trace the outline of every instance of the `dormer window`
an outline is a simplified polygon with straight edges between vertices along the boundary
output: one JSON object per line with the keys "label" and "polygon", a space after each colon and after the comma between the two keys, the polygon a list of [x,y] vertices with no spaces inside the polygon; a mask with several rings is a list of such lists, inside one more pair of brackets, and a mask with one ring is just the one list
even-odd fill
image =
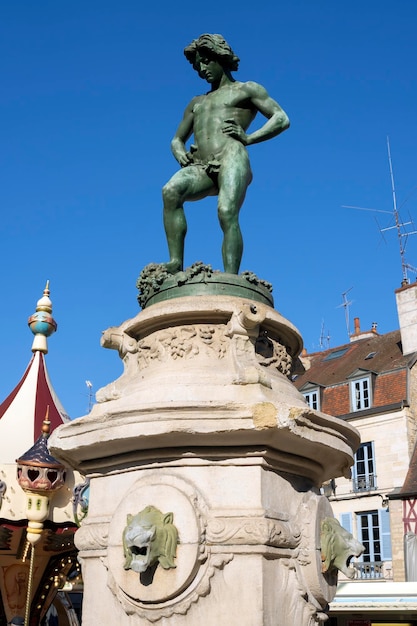
{"label": "dormer window", "polygon": [[352,412],[365,410],[371,408],[372,404],[372,397],[373,373],[362,369],[358,369],[349,376],[350,382],[350,388],[351,408]]}
{"label": "dormer window", "polygon": [[352,407],[353,411],[357,411],[366,409],[371,407],[371,387],[369,378],[363,378],[357,380],[351,381],[351,389]]}
{"label": "dormer window", "polygon": [[321,410],[320,393],[320,387],[311,383],[306,383],[300,390],[306,401],[309,407],[315,410]]}
{"label": "dormer window", "polygon": [[305,394],[303,394],[309,407],[315,410],[319,410],[319,393],[318,389],[303,393]]}

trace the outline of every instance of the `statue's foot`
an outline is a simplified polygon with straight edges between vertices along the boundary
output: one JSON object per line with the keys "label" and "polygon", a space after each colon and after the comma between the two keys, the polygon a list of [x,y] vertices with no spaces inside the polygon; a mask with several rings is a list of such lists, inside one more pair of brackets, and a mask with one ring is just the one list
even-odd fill
{"label": "statue's foot", "polygon": [[162,265],[167,272],[173,274],[175,274],[183,270],[183,266],[181,262],[174,260],[169,261],[171,262],[163,263]]}

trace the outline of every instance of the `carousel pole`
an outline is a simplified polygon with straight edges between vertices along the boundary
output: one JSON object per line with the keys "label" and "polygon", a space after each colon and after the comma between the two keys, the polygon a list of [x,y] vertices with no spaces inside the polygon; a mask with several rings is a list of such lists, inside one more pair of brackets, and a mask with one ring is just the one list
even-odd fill
{"label": "carousel pole", "polygon": [[30,622],[30,614],[31,600],[33,580],[34,565],[35,555],[35,550],[34,545],[31,544],[30,565],[29,570],[29,574],[27,594],[26,600],[24,622],[24,626],[29,626]]}

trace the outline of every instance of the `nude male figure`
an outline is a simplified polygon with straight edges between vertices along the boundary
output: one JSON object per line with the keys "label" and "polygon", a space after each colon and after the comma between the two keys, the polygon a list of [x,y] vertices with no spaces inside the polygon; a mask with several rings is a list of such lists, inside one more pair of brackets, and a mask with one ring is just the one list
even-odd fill
{"label": "nude male figure", "polygon": [[[181,168],[163,188],[164,222],[170,256],[170,260],[164,267],[173,274],[183,269],[184,243],[187,227],[183,206],[185,201],[194,201],[210,195],[218,195],[218,215],[223,234],[222,255],[225,272],[238,274],[243,251],[243,242],[238,217],[252,174],[246,147],[275,137],[289,127],[289,119],[278,103],[270,97],[264,87],[254,82],[237,82],[230,73],[238,69],[239,59],[221,35],[204,34],[190,44],[183,52],[199,75],[211,85],[211,90],[206,94],[195,97],[186,108],[183,118],[171,143],[172,151]],[[262,127],[250,134],[245,132],[259,111],[267,120]],[[194,135],[194,144],[187,150],[186,141]]]}

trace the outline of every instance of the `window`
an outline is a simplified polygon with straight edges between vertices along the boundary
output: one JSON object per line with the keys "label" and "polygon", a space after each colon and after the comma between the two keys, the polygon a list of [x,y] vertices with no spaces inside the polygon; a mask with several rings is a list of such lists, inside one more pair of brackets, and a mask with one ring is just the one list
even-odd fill
{"label": "window", "polygon": [[347,347],[348,348],[343,348],[332,352],[327,355],[323,360],[323,361],[327,361],[331,360],[336,359],[342,356],[346,353],[349,348]]}
{"label": "window", "polygon": [[379,523],[378,510],[357,514],[358,528],[358,539],[365,546],[365,551],[362,556],[362,560],[365,562],[376,561],[381,561],[381,541]]}
{"label": "window", "polygon": [[319,392],[318,388],[307,392],[304,392],[303,394],[309,407],[315,410],[319,410],[320,408],[319,397]]}
{"label": "window", "polygon": [[358,449],[354,457],[353,476],[353,491],[368,491],[376,489],[376,482],[375,459],[373,442],[362,443]]}
{"label": "window", "polygon": [[390,528],[389,513],[387,509],[380,509],[357,514],[358,539],[363,545],[365,549],[363,554],[360,558],[360,562],[364,564],[362,568],[362,577],[371,578],[376,578],[383,577],[382,566],[382,562],[392,559]]}
{"label": "window", "polygon": [[314,382],[309,381],[304,384],[299,390],[304,397],[307,404],[311,409],[316,410],[321,410],[321,398],[322,388]]}
{"label": "window", "polygon": [[357,571],[357,578],[362,579],[376,579],[385,577],[384,568],[384,562],[392,560],[390,527],[389,514],[388,509],[381,509],[355,513],[343,513],[340,517],[340,522],[343,527],[351,533],[353,532],[353,517],[356,517],[357,539],[364,546],[365,550],[358,560],[352,564]]}
{"label": "window", "polygon": [[367,377],[351,381],[351,396],[352,410],[355,411],[363,410],[371,407],[371,389],[370,378]]}

